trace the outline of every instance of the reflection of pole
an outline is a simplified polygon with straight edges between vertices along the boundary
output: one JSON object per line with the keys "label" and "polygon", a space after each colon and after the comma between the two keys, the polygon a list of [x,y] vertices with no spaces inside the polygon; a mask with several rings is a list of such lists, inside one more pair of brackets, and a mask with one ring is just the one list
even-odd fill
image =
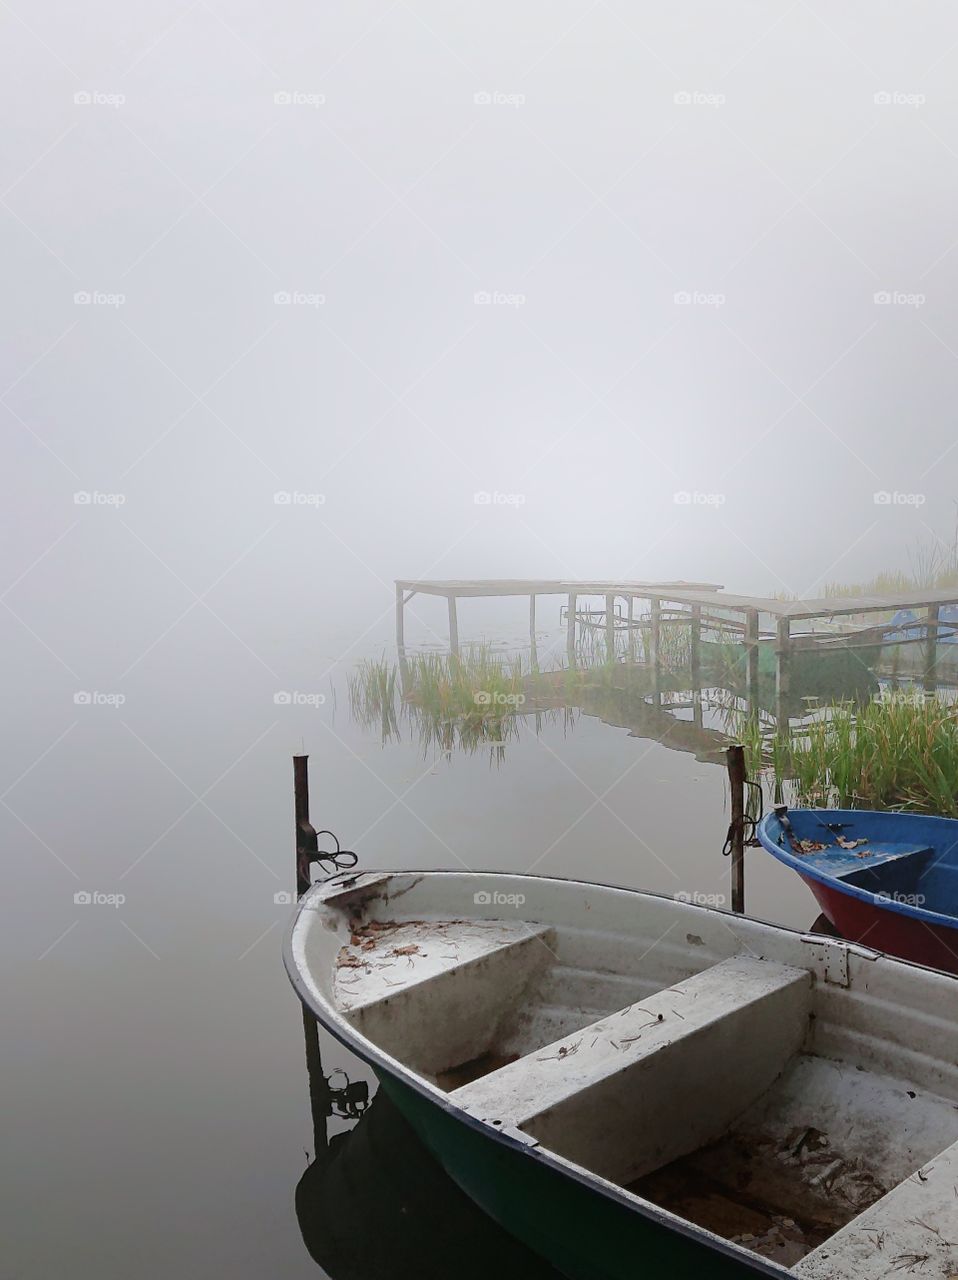
{"label": "reflection of pole", "polygon": [[327,1119],[330,1114],[329,1091],[327,1082],[323,1072],[319,1039],[319,1030],[317,1021],[310,1011],[304,1005],[302,1009],[307,1070],[315,1156],[328,1147]]}
{"label": "reflection of pole", "polygon": [[459,641],[457,615],[457,601],[454,595],[448,596],[448,610],[450,651],[454,656],[458,656],[459,652]]}
{"label": "reflection of pole", "polygon": [[700,605],[692,605],[690,611],[690,667],[693,708],[693,722],[696,728],[701,729],[703,724],[701,659],[701,621],[702,611]]}
{"label": "reflection of pole", "polygon": [[661,601],[657,598],[653,598],[650,603],[650,656],[653,667],[653,692],[652,699],[654,707],[661,707]]}
{"label": "reflection of pole", "polygon": [[[328,1142],[326,1119],[330,1112],[327,1082],[323,1073],[319,1042],[318,1025],[314,1016],[304,1005],[302,1009],[306,1057],[315,1154],[327,1148]],[[296,875],[297,897],[301,898],[310,887],[310,853],[315,850],[316,836],[309,817],[308,755],[293,756],[296,851]]]}
{"label": "reflection of pole", "polygon": [[576,665],[575,641],[576,635],[576,620],[577,596],[575,592],[570,592],[568,598],[567,621],[567,654],[570,667]]}
{"label": "reflection of pole", "polygon": [[787,616],[778,619],[777,628],[776,672],[776,715],[778,731],[782,734],[787,734],[789,725],[788,712],[788,700],[790,681],[791,650],[790,621]]}
{"label": "reflection of pole", "polygon": [[726,751],[727,768],[730,790],[731,886],[732,911],[743,914],[745,907],[744,838],[745,810],[745,770],[744,749],[743,745],[730,745]]}
{"label": "reflection of pole", "polygon": [[759,704],[759,612],[751,609],[746,612],[745,621],[745,635],[747,680],[746,685],[749,716],[757,716]]}
{"label": "reflection of pole", "polygon": [[925,691],[930,693],[934,692],[937,684],[938,627],[940,608],[937,604],[927,608],[927,620],[925,654],[925,668],[924,685]]}

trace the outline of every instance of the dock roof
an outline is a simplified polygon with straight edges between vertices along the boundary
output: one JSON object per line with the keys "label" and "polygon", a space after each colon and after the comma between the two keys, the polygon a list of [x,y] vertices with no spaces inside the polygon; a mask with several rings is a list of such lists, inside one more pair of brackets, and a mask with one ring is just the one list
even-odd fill
{"label": "dock roof", "polygon": [[913,591],[878,595],[832,596],[804,599],[786,599],[738,594],[725,591],[720,584],[679,581],[546,580],[529,579],[483,579],[479,580],[396,580],[397,590],[459,598],[554,594],[603,595],[649,599],[741,613],[756,611],[781,619],[804,619],[923,608],[958,603],[958,588],[918,588]]}

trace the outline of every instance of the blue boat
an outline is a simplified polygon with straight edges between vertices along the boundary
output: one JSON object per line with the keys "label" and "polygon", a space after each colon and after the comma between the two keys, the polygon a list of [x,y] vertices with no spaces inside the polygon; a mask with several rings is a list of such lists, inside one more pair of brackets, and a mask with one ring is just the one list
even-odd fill
{"label": "blue boat", "polygon": [[800,875],[842,937],[920,964],[958,974],[958,819],[885,811],[818,809],[787,810],[782,805],[760,822],[757,834],[763,848]]}

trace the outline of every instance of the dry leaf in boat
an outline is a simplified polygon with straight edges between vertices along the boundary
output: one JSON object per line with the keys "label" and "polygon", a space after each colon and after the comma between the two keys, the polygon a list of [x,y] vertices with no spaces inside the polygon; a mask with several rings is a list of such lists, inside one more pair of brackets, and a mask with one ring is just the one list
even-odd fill
{"label": "dry leaf in boat", "polygon": [[805,854],[822,851],[827,847],[821,842],[808,839],[803,839],[798,842],[798,849],[795,851]]}
{"label": "dry leaf in boat", "polygon": [[[868,843],[867,838],[861,838],[853,840],[848,840],[838,834],[837,839],[837,843],[839,847],[845,850],[850,851]],[[868,856],[866,855],[858,855],[861,856]]]}
{"label": "dry leaf in boat", "polygon": [[419,946],[416,944],[408,944],[393,949],[393,954],[400,956],[408,956],[419,953]]}

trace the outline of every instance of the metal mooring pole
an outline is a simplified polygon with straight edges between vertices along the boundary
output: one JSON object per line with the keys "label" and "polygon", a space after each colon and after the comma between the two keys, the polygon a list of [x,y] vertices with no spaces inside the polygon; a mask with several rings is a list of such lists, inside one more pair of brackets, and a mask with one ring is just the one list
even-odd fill
{"label": "metal mooring pole", "polygon": [[308,755],[302,754],[293,756],[294,777],[295,827],[296,873],[296,889],[297,897],[301,897],[310,887],[310,853],[316,849],[316,836],[309,819]]}
{"label": "metal mooring pole", "polygon": [[[302,1013],[315,1156],[328,1147],[327,1119],[331,1113],[329,1089],[323,1070],[317,1020],[304,1003]],[[295,824],[296,892],[299,899],[311,887],[311,858],[317,847],[316,835],[309,818],[308,754],[293,756]]]}
{"label": "metal mooring pole", "polygon": [[745,871],[744,856],[746,775],[744,749],[743,745],[737,744],[726,748],[726,759],[730,791],[731,885],[732,911],[744,914],[745,906]]}

